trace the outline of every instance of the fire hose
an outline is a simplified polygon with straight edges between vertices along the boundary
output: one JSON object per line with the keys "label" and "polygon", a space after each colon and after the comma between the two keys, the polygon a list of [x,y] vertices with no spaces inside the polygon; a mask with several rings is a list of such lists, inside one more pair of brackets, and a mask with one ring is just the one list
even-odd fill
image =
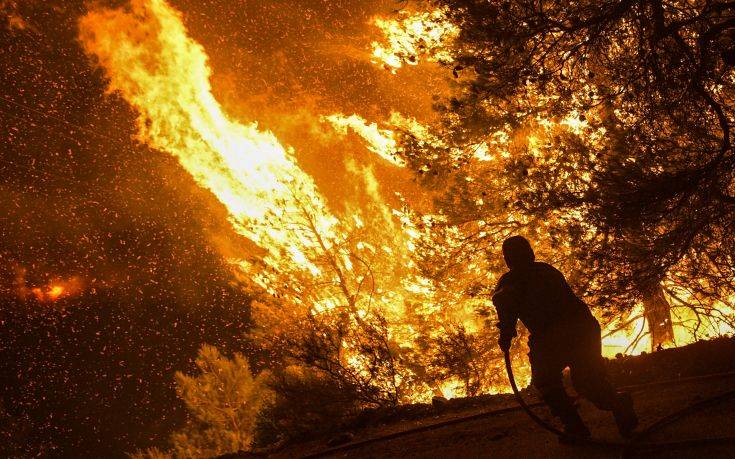
{"label": "fire hose", "polygon": [[506,349],[504,356],[507,375],[513,392],[519,405],[533,421],[546,430],[555,434],[560,438],[569,440],[575,443],[620,448],[621,457],[625,457],[634,449],[678,448],[719,444],[735,444],[735,437],[726,437],[708,438],[656,443],[641,444],[640,441],[649,436],[663,427],[699,410],[719,403],[735,396],[735,389],[719,395],[699,401],[661,418],[626,441],[614,441],[581,437],[568,434],[548,423],[535,414],[523,398],[517,386],[512,369],[510,354]]}
{"label": "fire hose", "polygon": [[562,431],[545,421],[535,414],[522,397],[516,383],[513,373],[509,351],[505,349],[504,354],[505,365],[510,385],[519,405],[533,421],[543,428],[559,436],[559,438],[571,440],[575,442],[601,445],[606,446],[624,446],[629,442],[619,442],[600,440],[575,436]]}

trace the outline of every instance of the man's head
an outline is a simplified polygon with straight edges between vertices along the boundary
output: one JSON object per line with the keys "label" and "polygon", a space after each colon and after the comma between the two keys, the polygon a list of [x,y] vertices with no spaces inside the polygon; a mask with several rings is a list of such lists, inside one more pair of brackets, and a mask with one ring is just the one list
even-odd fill
{"label": "man's head", "polygon": [[502,248],[504,259],[508,268],[512,270],[524,267],[532,264],[535,259],[535,255],[528,240],[521,236],[514,236],[507,239],[503,242]]}

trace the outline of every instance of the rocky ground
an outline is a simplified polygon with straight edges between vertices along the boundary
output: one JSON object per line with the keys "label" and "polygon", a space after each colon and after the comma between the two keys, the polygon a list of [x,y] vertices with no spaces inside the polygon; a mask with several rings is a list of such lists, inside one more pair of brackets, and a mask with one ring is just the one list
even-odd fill
{"label": "rocky ground", "polygon": [[[414,407],[413,412],[426,413],[420,417],[414,416],[394,417],[360,429],[342,433],[344,444],[338,447],[330,447],[327,443],[340,435],[289,446],[270,455],[276,458],[307,457],[394,458],[470,458],[474,457],[563,458],[589,458],[621,457],[620,447],[560,444],[556,437],[535,424],[523,411],[519,410],[512,396],[501,395],[454,401],[440,408]],[[642,356],[617,359],[609,363],[611,376],[618,386],[629,386],[641,419],[641,429],[686,406],[735,389],[735,339],[721,338],[676,349],[666,350]],[[715,445],[681,446],[645,446],[657,443],[716,437],[735,437],[735,396],[682,418],[645,439],[642,448],[631,451],[629,457],[683,458],[690,457],[735,457],[735,443]],[[580,401],[581,412],[597,439],[620,442],[610,415],[599,411],[585,401]],[[533,409],[546,419],[550,419],[544,407],[537,406]],[[534,401],[531,394],[525,393],[529,403]]]}

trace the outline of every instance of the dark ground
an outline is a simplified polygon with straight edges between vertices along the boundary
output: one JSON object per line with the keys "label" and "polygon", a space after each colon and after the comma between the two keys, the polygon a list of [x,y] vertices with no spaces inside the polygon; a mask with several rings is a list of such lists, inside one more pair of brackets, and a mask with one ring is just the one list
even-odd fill
{"label": "dark ground", "polygon": [[[482,417],[415,433],[408,433],[386,441],[376,441],[342,450],[335,450],[323,457],[377,458],[440,457],[524,457],[599,458],[620,457],[620,451],[610,447],[560,445],[556,437],[534,424],[523,411],[514,410],[500,414]],[[618,386],[640,385],[630,389],[641,419],[641,428],[645,428],[657,420],[690,404],[735,389],[735,374],[726,374],[714,377],[685,380],[691,377],[735,371],[735,338],[721,338],[684,347],[636,357],[627,357],[610,362],[610,374]],[[354,443],[478,414],[487,411],[517,405],[511,397],[503,395],[471,399],[451,401],[441,414],[427,406],[406,411],[413,414],[422,409],[431,414],[416,419],[414,414],[405,415],[403,420],[394,420],[353,431]],[[692,414],[662,429],[648,438],[646,442],[665,442],[714,437],[735,436],[735,424],[732,417],[735,399],[731,399]],[[735,445],[688,448],[661,448],[637,451],[632,457],[678,458],[683,457],[735,457]],[[597,410],[585,401],[581,401],[581,412],[596,438],[619,441],[611,416]],[[271,455],[278,458],[300,457],[326,451],[329,437],[291,446]],[[548,419],[546,408],[535,407],[536,412]],[[533,395],[524,391],[528,402],[535,401]]]}

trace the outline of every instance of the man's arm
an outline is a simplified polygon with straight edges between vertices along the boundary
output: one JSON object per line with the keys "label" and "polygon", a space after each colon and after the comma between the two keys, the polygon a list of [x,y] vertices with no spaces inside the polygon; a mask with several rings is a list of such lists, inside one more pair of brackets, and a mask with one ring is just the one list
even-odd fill
{"label": "man's arm", "polygon": [[503,276],[500,281],[492,298],[494,304],[496,308],[498,319],[497,327],[499,328],[500,332],[498,343],[503,352],[509,350],[513,338],[517,336],[516,325],[518,319],[517,310],[518,292],[506,276]]}

